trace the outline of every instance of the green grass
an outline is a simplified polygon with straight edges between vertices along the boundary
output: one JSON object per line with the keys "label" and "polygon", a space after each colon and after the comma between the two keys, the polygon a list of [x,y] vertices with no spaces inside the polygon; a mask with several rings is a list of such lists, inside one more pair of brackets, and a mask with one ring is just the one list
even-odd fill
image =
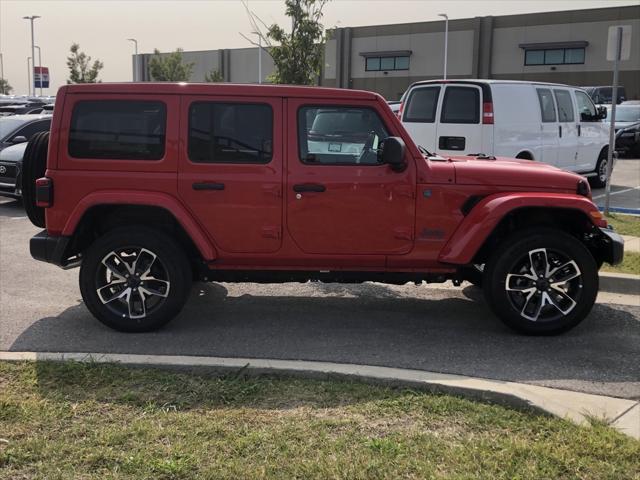
{"label": "green grass", "polygon": [[454,397],[367,385],[355,382],[307,380],[285,378],[230,376],[224,378],[99,364],[37,363],[0,363],[0,479],[250,479],[254,478],[313,479],[445,478],[468,479],[640,479],[640,444],[595,420],[592,427],[579,427],[557,418]]}
{"label": "green grass", "polygon": [[628,251],[624,253],[624,258],[622,263],[618,265],[614,266],[605,263],[602,267],[602,271],[631,274],[640,275],[640,252],[630,252]]}
{"label": "green grass", "polygon": [[616,231],[618,233],[622,235],[640,236],[640,216],[636,216],[619,214],[611,214],[605,217],[608,223],[612,225]]}

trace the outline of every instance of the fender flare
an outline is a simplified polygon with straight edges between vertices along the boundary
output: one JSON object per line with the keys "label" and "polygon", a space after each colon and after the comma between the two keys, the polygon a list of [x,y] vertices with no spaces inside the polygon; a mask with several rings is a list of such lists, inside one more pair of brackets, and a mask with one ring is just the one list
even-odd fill
{"label": "fender flare", "polygon": [[439,256],[439,262],[462,265],[469,264],[493,231],[506,215],[522,208],[535,208],[571,210],[584,214],[595,226],[606,227],[606,222],[602,218],[597,208],[589,198],[574,194],[550,193],[509,193],[490,195],[477,204],[459,225],[442,250]]}
{"label": "fender flare", "polygon": [[62,231],[62,235],[72,236],[77,226],[86,212],[94,206],[107,205],[141,205],[162,208],[170,213],[190,237],[205,261],[211,261],[217,258],[217,251],[203,230],[193,217],[174,197],[163,193],[155,192],[136,192],[112,190],[96,191],[86,196],[75,206]]}

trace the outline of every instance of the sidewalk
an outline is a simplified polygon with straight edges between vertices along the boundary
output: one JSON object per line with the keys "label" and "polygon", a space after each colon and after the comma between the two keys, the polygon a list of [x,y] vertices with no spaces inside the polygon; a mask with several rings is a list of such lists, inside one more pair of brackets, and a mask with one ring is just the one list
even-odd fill
{"label": "sidewalk", "polygon": [[621,235],[624,240],[625,244],[624,248],[626,253],[627,252],[640,252],[640,237],[631,236],[625,235]]}

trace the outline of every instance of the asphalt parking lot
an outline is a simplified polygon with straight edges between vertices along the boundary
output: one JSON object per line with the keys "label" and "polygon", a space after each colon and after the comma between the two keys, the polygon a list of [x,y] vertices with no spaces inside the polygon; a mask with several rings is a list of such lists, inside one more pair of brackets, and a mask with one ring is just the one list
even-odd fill
{"label": "asphalt parking lot", "polygon": [[640,398],[640,297],[637,305],[598,304],[588,318],[578,327],[565,335],[549,338],[524,337],[512,333],[491,314],[478,289],[471,287],[459,289],[408,285],[395,287],[372,283],[351,286],[314,283],[275,285],[241,284],[195,284],[190,300],[181,315],[160,332],[131,335],[112,331],[94,320],[82,303],[77,283],[78,270],[64,271],[56,267],[32,260],[28,252],[28,240],[36,231],[17,202],[0,199],[0,350],[195,355],[313,360],[403,367],[521,382],[629,398]]}
{"label": "asphalt parking lot", "polygon": [[[619,158],[616,163],[612,175],[610,206],[623,212],[640,214],[640,159],[633,159]],[[605,203],[605,188],[601,189],[594,189],[592,193],[594,202],[600,207],[603,207]]]}

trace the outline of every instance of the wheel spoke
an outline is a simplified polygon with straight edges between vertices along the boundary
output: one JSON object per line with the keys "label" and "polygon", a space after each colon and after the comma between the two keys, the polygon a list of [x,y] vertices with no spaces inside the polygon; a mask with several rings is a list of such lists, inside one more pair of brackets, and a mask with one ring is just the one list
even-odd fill
{"label": "wheel spoke", "polygon": [[581,276],[581,272],[575,261],[572,260],[554,269],[550,272],[548,277],[551,284],[554,285],[565,283],[580,276]]}
{"label": "wheel spoke", "polygon": [[525,318],[532,321],[537,321],[543,306],[545,302],[544,295],[537,291],[538,290],[533,289],[533,291],[529,292],[526,299],[525,303],[521,311],[521,315]]}
{"label": "wheel spoke", "polygon": [[551,292],[545,294],[548,300],[548,304],[552,305],[564,315],[566,315],[576,306],[576,302],[566,293],[559,289],[554,287]]}
{"label": "wheel spoke", "polygon": [[549,264],[548,259],[547,252],[545,248],[538,249],[529,251],[529,256],[531,267],[531,273],[536,277],[547,277],[549,273]]}
{"label": "wheel spoke", "polygon": [[130,319],[142,318],[146,316],[146,309],[144,296],[136,289],[132,290],[131,289],[127,299],[129,314]]}
{"label": "wheel spoke", "polygon": [[109,284],[97,289],[97,293],[99,297],[103,304],[109,303],[117,299],[125,298],[130,290],[128,287],[124,289],[108,295],[110,289],[112,289],[114,285],[122,284],[123,282],[117,281],[119,282],[113,282]]}
{"label": "wheel spoke", "polygon": [[132,268],[132,272],[142,277],[148,274],[151,268],[157,257],[154,253],[146,249],[142,248],[137,256]]}
{"label": "wheel spoke", "polygon": [[530,275],[524,274],[508,274],[506,280],[505,289],[508,291],[522,292],[525,293],[536,289],[533,283],[535,279]]}
{"label": "wheel spoke", "polygon": [[168,296],[170,287],[170,282],[162,280],[156,279],[142,279],[144,280],[139,289],[144,295],[151,296],[157,296],[165,298]]}
{"label": "wheel spoke", "polygon": [[124,281],[126,275],[133,273],[133,268],[126,262],[115,252],[111,252],[102,260],[102,264],[119,280]]}

